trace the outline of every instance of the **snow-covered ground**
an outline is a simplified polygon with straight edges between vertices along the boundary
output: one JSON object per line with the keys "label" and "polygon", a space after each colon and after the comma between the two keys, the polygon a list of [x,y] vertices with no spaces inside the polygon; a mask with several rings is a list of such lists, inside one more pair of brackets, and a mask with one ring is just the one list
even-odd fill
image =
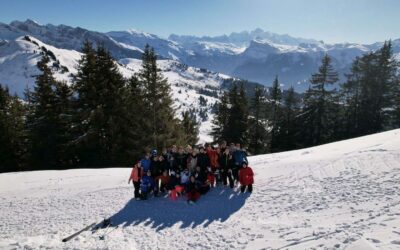
{"label": "snow-covered ground", "polygon": [[[252,157],[248,159],[255,172],[255,188],[253,194],[239,194],[237,190],[219,187],[214,189],[200,199],[196,205],[187,205],[184,200],[172,201],[167,198],[156,198],[145,201],[133,201],[133,188],[127,184],[130,168],[110,169],[86,169],[59,171],[43,171],[0,174],[0,249],[39,249],[43,248],[70,249],[280,249],[400,249],[400,129],[387,132],[296,151]],[[115,226],[93,234],[86,231],[70,242],[62,243],[61,239],[90,224],[111,215]],[[99,240],[99,235],[111,230],[104,240]]]}

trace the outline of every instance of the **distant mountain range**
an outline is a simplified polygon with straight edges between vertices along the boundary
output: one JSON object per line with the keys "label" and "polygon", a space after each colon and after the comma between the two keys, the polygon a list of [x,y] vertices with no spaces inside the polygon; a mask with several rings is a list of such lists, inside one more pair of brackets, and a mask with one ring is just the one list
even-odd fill
{"label": "distant mountain range", "polygon": [[[264,84],[269,87],[273,79],[278,76],[283,87],[287,88],[293,85],[300,92],[308,88],[309,76],[317,70],[322,56],[326,53],[332,57],[334,66],[342,76],[348,71],[354,58],[368,52],[378,49],[384,42],[379,42],[367,45],[350,43],[334,44],[328,44],[314,39],[296,38],[289,35],[281,35],[257,29],[250,32],[246,31],[213,37],[182,36],[173,34],[166,39],[153,34],[137,31],[132,29],[125,31],[113,31],[105,33],[90,31],[84,28],[61,25],[56,26],[51,24],[43,25],[29,19],[23,22],[15,20],[9,24],[0,23],[0,54],[3,58],[0,62],[0,72],[5,75],[4,62],[5,44],[26,35],[31,36],[48,45],[61,49],[79,51],[83,42],[87,39],[96,43],[101,43],[109,49],[114,57],[123,64],[126,58],[139,59],[146,43],[152,46],[161,59],[170,59],[191,66],[225,74],[230,76]],[[395,54],[400,59],[400,38],[392,41]]]}

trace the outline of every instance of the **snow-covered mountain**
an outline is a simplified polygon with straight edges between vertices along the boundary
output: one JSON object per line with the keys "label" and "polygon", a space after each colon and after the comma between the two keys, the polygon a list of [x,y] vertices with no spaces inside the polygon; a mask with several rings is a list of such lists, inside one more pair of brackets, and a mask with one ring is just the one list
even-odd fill
{"label": "snow-covered mountain", "polygon": [[[145,44],[154,47],[160,58],[176,60],[188,65],[209,70],[260,83],[270,86],[273,79],[278,75],[285,89],[293,85],[298,92],[307,89],[310,77],[318,68],[321,59],[327,52],[333,59],[334,65],[342,77],[347,73],[354,58],[368,52],[378,49],[382,42],[367,45],[347,43],[337,44],[328,44],[313,39],[297,38],[286,35],[276,34],[258,29],[214,37],[204,36],[203,37],[171,35],[166,39],[156,35],[131,29],[126,31],[114,31],[103,33],[88,30],[78,27],[74,28],[64,25],[41,25],[29,19],[23,22],[17,21],[6,24],[0,23],[0,45],[6,40],[11,41],[26,35],[32,36],[47,44],[58,48],[79,51],[83,42],[87,39],[96,43],[103,43],[116,59],[133,58],[139,59]],[[400,39],[392,41],[396,59],[400,57]]]}
{"label": "snow-covered mountain", "polygon": [[106,33],[109,37],[116,41],[121,45],[126,48],[132,49],[143,52],[142,51],[146,44],[150,44],[154,49],[158,55],[164,58],[168,58],[178,60],[186,53],[185,49],[183,48],[177,43],[169,40],[163,39],[155,35],[143,32],[138,31],[133,29],[130,29],[126,31],[115,31]]}
{"label": "snow-covered mountain", "polygon": [[19,37],[27,35],[34,37],[45,43],[59,48],[80,51],[85,40],[88,40],[94,43],[101,43],[110,50],[115,58],[125,58],[129,57],[134,58],[140,58],[141,54],[139,50],[134,50],[130,48],[126,48],[122,46],[107,35],[102,33],[77,27],[76,28],[64,25],[60,25],[56,26],[51,24],[42,25],[32,20],[28,19],[24,22],[18,21],[14,21],[9,24],[0,23],[0,39],[7,40],[14,40]]}
{"label": "snow-covered mountain", "polygon": [[[166,197],[152,198],[146,201],[133,200],[133,186],[126,183],[131,170],[127,168],[97,169],[78,169],[58,171],[36,171],[0,174],[0,249],[229,249],[400,249],[400,186],[400,129],[382,133],[295,151],[250,157],[248,162],[256,174],[253,194],[240,194],[237,186],[233,190],[223,187],[213,188],[193,206],[188,205],[183,196],[174,201]],[[89,231],[82,232],[77,238],[65,243],[60,240],[86,226],[111,216],[112,226],[93,233]],[[98,239],[105,234],[104,240]]]}
{"label": "snow-covered mountain", "polygon": [[[31,36],[18,37],[14,40],[3,40],[0,44],[0,83],[8,86],[12,94],[16,94],[22,97],[24,92],[27,88],[32,89],[35,83],[35,76],[40,73],[36,65],[41,58],[41,53],[47,53],[50,57],[50,66],[56,79],[71,83],[73,74],[75,74],[78,62],[82,55],[79,51],[57,48],[47,44]],[[190,110],[198,115],[198,120],[201,121],[200,132],[200,142],[212,141],[208,134],[211,128],[212,109],[216,102],[224,80],[229,78],[228,76],[185,65],[178,61],[167,59],[162,60],[158,60],[158,64],[163,74],[171,85],[172,91],[172,96],[178,116],[183,111]],[[123,58],[118,61],[118,66],[121,73],[127,78],[131,76],[141,68],[141,60],[132,58]]]}
{"label": "snow-covered mountain", "polygon": [[286,34],[282,35],[270,32],[258,28],[252,31],[233,32],[229,35],[225,35],[212,37],[208,36],[199,37],[193,36],[183,36],[172,34],[169,37],[170,40],[176,41],[182,44],[200,42],[204,41],[211,42],[215,42],[229,44],[234,44],[237,46],[247,47],[251,41],[263,39],[264,40],[268,40],[274,43],[278,44],[297,45],[301,43],[306,43],[311,44],[319,42],[313,39],[296,38]]}

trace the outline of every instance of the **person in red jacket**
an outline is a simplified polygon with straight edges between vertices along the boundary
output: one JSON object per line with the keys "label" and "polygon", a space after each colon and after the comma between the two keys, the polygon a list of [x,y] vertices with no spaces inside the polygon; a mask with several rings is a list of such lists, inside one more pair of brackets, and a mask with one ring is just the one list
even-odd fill
{"label": "person in red jacket", "polygon": [[134,198],[139,199],[140,199],[140,192],[139,194],[140,186],[140,181],[143,174],[143,170],[141,166],[141,161],[138,161],[134,166],[132,169],[130,177],[128,181],[128,183],[129,185],[131,181],[133,182],[134,190]]}
{"label": "person in red jacket", "polygon": [[243,193],[247,186],[247,191],[251,193],[253,189],[252,184],[253,186],[254,181],[254,177],[253,179],[254,174],[251,168],[249,167],[247,162],[243,162],[242,165],[242,167],[239,172],[239,181],[241,185],[241,192]]}

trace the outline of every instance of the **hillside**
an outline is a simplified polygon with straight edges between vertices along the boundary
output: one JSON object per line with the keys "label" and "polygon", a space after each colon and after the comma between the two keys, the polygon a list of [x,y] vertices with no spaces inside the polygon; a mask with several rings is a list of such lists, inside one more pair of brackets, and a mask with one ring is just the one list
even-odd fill
{"label": "hillside", "polygon": [[[202,196],[196,205],[190,207],[184,200],[172,201],[167,198],[156,198],[145,201],[133,201],[133,188],[126,183],[131,169],[82,169],[59,171],[43,171],[0,174],[0,249],[21,248],[33,249],[46,248],[83,249],[188,249],[331,249],[398,249],[400,245],[400,186],[400,129],[382,133],[295,151],[251,157],[249,161],[255,172],[255,188],[252,194],[239,194],[237,189],[231,190],[219,187]],[[62,238],[90,224],[110,215],[116,227],[95,233],[85,232],[69,243],[61,243]],[[99,240],[99,235],[109,231],[104,240]]]}
{"label": "hillside", "polygon": [[[49,64],[52,69],[54,75],[57,80],[65,81],[71,84],[73,75],[77,73],[77,66],[82,54],[75,50],[61,49],[45,43],[31,36],[25,36],[0,43],[0,83],[8,86],[11,93],[22,97],[26,88],[33,89],[35,82],[35,76],[40,73],[36,65],[41,57],[41,53],[49,53],[51,62]],[[224,80],[231,77],[206,70],[188,66],[178,61],[165,59],[157,61],[163,74],[171,85],[172,95],[178,115],[183,111],[188,110],[192,110],[197,114],[199,122],[201,122],[200,133],[200,142],[212,141],[208,134],[210,130],[210,124],[212,117],[212,108],[217,101],[218,94],[221,89]],[[141,68],[141,60],[130,58],[123,58],[118,61],[118,65],[121,72],[127,79]]]}

